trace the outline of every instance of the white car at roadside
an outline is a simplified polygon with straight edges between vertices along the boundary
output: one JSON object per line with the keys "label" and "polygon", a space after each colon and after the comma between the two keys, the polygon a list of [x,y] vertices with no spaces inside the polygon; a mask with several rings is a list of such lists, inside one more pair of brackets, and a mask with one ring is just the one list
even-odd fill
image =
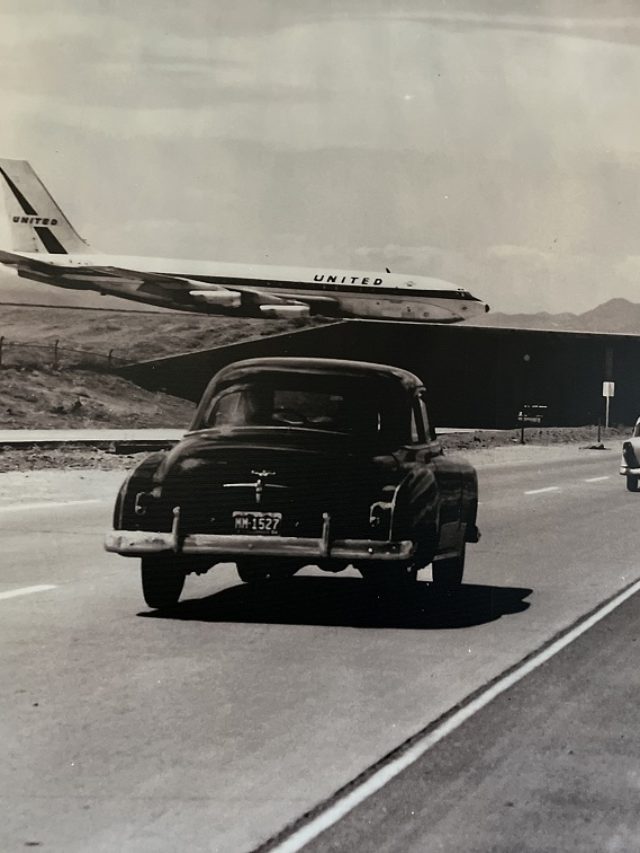
{"label": "white car at roadside", "polygon": [[626,485],[628,490],[634,492],[640,490],[640,417],[635,424],[631,437],[624,441],[622,448],[622,457],[620,467],[620,474],[626,477]]}

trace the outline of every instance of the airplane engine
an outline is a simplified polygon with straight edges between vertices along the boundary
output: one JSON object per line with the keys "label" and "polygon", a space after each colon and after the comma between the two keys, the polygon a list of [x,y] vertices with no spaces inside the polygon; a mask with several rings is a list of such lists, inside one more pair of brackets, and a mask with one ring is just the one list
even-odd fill
{"label": "airplane engine", "polygon": [[197,290],[189,291],[189,294],[195,302],[207,304],[221,307],[238,308],[241,304],[241,297],[240,293],[233,291],[219,288],[214,290]]}
{"label": "airplane engine", "polygon": [[295,317],[306,317],[310,316],[310,308],[306,305],[291,305],[285,304],[279,305],[263,304],[259,306],[261,314],[267,317],[282,319],[289,319]]}

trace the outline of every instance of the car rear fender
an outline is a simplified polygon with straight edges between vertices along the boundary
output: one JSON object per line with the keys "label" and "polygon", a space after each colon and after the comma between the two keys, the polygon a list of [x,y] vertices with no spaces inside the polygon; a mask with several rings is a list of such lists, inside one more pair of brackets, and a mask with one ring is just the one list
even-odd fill
{"label": "car rear fender", "polygon": [[166,455],[166,451],[159,451],[148,456],[134,468],[125,480],[119,490],[114,507],[113,524],[115,529],[129,529],[136,517],[135,512],[136,500],[139,493],[152,490],[154,483],[154,476],[161,462]]}
{"label": "car rear fender", "polygon": [[455,456],[439,458],[433,461],[439,485],[442,500],[441,527],[441,541],[439,547],[449,550],[451,541],[460,539],[460,545],[464,540],[472,542],[478,540],[477,519],[478,495],[478,480],[475,468],[465,460]]}
{"label": "car rear fender", "polygon": [[432,465],[411,464],[407,466],[407,471],[398,488],[395,498],[395,508],[391,535],[393,539],[407,537],[417,540],[436,542],[440,523],[441,504],[439,487]]}

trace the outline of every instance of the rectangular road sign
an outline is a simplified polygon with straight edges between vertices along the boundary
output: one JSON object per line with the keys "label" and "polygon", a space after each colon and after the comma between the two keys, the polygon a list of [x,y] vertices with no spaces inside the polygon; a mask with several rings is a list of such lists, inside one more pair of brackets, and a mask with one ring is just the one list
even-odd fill
{"label": "rectangular road sign", "polygon": [[610,398],[614,397],[615,389],[615,383],[612,381],[604,381],[603,384],[602,396],[606,398]]}

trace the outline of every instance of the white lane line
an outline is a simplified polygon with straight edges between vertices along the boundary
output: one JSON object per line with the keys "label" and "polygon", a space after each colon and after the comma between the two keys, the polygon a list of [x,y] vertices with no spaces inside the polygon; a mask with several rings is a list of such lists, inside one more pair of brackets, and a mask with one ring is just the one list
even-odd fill
{"label": "white lane line", "polygon": [[390,759],[361,782],[346,787],[344,795],[337,794],[337,798],[307,823],[303,825],[282,841],[267,842],[258,849],[273,851],[277,853],[296,853],[341,819],[423,756],[429,749],[454,731],[496,698],[547,661],[587,631],[640,590],[640,581],[637,581],[594,610],[591,614],[540,650],[524,660],[469,700],[467,704],[447,717],[443,722],[418,734],[411,745],[394,758]]}
{"label": "white lane line", "polygon": [[57,588],[55,585],[51,585],[43,584],[44,585],[39,585],[11,590],[10,591],[0,592],[0,600],[8,599],[24,595],[40,592],[51,590]]}
{"label": "white lane line", "polygon": [[538,489],[525,491],[524,494],[527,495],[531,495],[540,494],[548,492],[559,491],[561,487],[553,486],[549,486],[551,487],[546,487]]}
{"label": "white lane line", "polygon": [[54,501],[10,504],[4,506],[0,506],[0,512],[12,512],[24,510],[29,510],[44,509],[58,507],[64,507],[78,505],[82,505],[105,502],[99,499],[88,499],[84,500]]}
{"label": "white lane line", "polygon": [[607,476],[603,476],[587,478],[584,481],[588,483],[591,483],[604,481],[610,479],[610,476],[606,475]]}

